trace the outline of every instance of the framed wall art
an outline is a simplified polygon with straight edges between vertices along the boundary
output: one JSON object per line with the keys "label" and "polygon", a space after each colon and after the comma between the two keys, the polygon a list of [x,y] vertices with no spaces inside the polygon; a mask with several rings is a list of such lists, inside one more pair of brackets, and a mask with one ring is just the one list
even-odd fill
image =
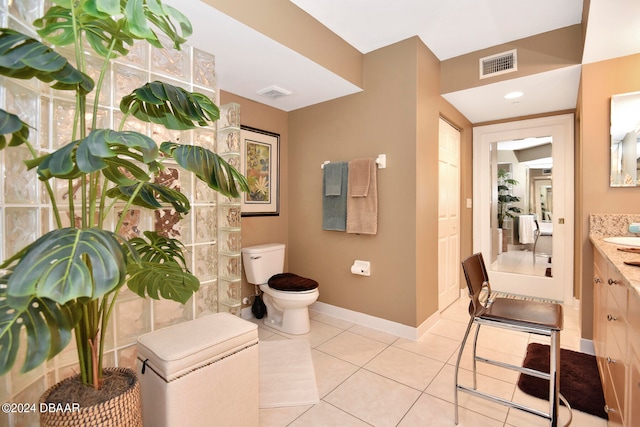
{"label": "framed wall art", "polygon": [[279,215],[279,134],[269,132],[241,125],[241,171],[247,178],[250,190],[248,193],[242,193],[242,216],[254,216]]}

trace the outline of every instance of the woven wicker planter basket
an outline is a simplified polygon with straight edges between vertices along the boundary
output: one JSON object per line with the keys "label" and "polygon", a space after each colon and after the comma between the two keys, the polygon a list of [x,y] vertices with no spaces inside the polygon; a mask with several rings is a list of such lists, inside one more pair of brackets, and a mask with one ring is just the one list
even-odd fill
{"label": "woven wicker planter basket", "polygon": [[[103,403],[73,411],[45,411],[40,413],[40,427],[46,427],[82,427],[94,426],[107,427],[143,427],[140,399],[140,384],[135,371],[127,368],[105,368],[105,371],[117,371],[125,373],[132,377],[132,385],[123,393]],[[40,398],[40,404],[44,403],[53,391],[78,378],[77,375],[59,382],[46,391]]]}

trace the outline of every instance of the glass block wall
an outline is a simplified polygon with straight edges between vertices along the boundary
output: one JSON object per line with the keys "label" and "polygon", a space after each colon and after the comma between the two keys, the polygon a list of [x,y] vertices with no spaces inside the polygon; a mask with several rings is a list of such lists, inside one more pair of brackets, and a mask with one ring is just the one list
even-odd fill
{"label": "glass block wall", "polygon": [[[218,218],[218,287],[218,310],[240,315],[241,307],[241,210],[240,199],[230,199],[218,194],[218,204],[217,208]],[[234,103],[221,106],[221,117],[218,122],[217,147],[216,152],[220,155],[231,165],[240,171],[240,106]]]}
{"label": "glass block wall", "polygon": [[[200,291],[186,304],[143,299],[126,289],[122,291],[114,311],[107,335],[105,366],[135,366],[137,335],[220,311],[224,311],[239,315],[241,306],[240,199],[230,199],[215,192],[176,165],[165,170],[159,179],[164,185],[181,190],[190,199],[192,212],[181,221],[171,207],[155,212],[142,209],[130,210],[120,233],[127,237],[141,235],[143,231],[153,229],[182,241],[187,249],[185,254],[192,271],[201,281]],[[148,81],[161,80],[208,96],[219,104],[215,75],[215,57],[190,46],[178,52],[153,48],[144,42],[134,45],[128,57],[117,60],[113,65],[99,100],[100,127],[117,127],[123,115],[118,108],[120,98]],[[25,147],[0,151],[0,258],[5,259],[52,228],[54,224],[49,197],[33,171],[28,171],[22,161],[31,157]],[[20,81],[0,78],[0,107],[17,114],[36,130],[31,132],[30,140],[41,153],[51,152],[71,141],[74,101],[70,93],[54,90],[36,80]],[[240,117],[239,104],[221,105],[221,119],[212,127],[186,131],[169,131],[160,126],[129,119],[124,130],[135,130],[149,135],[158,143],[169,140],[203,146],[217,152],[232,165],[239,167]],[[72,343],[64,352],[44,365],[24,374],[19,373],[20,366],[0,378],[0,402],[37,403],[40,395],[49,387],[64,378],[77,372],[75,347]],[[46,0],[0,0],[0,25],[36,36],[28,25],[50,5]],[[0,426],[16,426],[38,425],[38,413],[10,414],[0,413]],[[61,202],[78,195],[70,193],[65,180],[55,184],[55,197]],[[99,61],[87,57],[90,75],[97,80]],[[114,226],[121,213],[116,209],[110,221]],[[57,50],[69,59],[74,58],[71,50]],[[64,220],[71,223],[68,212]]]}

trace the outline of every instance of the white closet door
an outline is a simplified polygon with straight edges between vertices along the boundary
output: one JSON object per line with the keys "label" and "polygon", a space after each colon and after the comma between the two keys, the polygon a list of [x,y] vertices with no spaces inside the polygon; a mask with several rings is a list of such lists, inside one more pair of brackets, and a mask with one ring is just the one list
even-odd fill
{"label": "white closet door", "polygon": [[438,281],[439,309],[443,310],[458,298],[460,285],[459,281],[460,273],[460,144],[460,132],[444,120],[440,118],[439,131],[439,168],[438,261]]}

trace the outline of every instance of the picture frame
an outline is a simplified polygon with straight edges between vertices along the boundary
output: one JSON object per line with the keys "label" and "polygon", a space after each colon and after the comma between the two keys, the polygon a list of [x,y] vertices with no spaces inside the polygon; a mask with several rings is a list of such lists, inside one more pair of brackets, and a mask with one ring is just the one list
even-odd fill
{"label": "picture frame", "polygon": [[246,177],[249,184],[250,192],[241,194],[241,216],[279,216],[279,149],[280,135],[270,132],[242,125],[240,134],[241,144],[241,172]]}

